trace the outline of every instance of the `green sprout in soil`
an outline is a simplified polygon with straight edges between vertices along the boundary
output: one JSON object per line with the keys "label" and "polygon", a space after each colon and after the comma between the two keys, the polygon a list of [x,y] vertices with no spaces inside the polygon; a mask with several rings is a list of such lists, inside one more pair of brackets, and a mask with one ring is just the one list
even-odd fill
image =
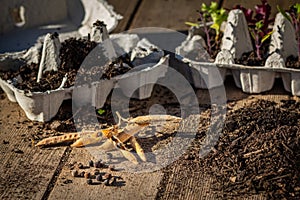
{"label": "green sprout in soil", "polygon": [[[199,27],[200,24],[203,25],[203,31],[205,32],[207,49],[209,54],[212,55],[212,46],[211,41],[212,43],[212,37],[213,33],[212,32],[212,28],[215,32],[215,42],[216,44],[220,44],[221,27],[222,23],[227,20],[228,15],[226,10],[222,8],[219,8],[218,4],[216,2],[212,2],[209,6],[204,3],[202,4],[201,9],[197,11],[199,14],[198,23],[186,22],[185,24],[189,25],[190,26],[194,26]],[[206,23],[210,21],[212,21],[212,25],[208,27]]]}
{"label": "green sprout in soil", "polygon": [[261,60],[263,59],[262,54],[262,47],[265,41],[270,38],[270,37],[273,32],[269,28],[270,22],[271,24],[274,20],[275,19],[270,19],[271,13],[271,7],[267,2],[267,0],[261,0],[262,4],[258,5],[255,6],[255,14],[253,18],[253,15],[254,11],[250,9],[247,9],[239,5],[238,5],[233,8],[242,10],[244,14],[248,24],[250,34],[252,37],[254,41],[256,51],[255,52],[258,59]]}
{"label": "green sprout in soil", "polygon": [[298,43],[298,62],[300,62],[300,3],[295,3],[297,4],[292,5],[289,10],[288,12],[284,11],[283,9],[278,6],[277,7],[278,11],[282,13],[282,15],[292,23],[295,29],[296,33],[296,39]]}
{"label": "green sprout in soil", "polygon": [[105,110],[100,108],[100,109],[97,110],[97,112],[99,115],[103,115],[105,112]]}
{"label": "green sprout in soil", "polygon": [[259,60],[261,60],[263,59],[261,53],[261,48],[264,42],[271,36],[274,31],[270,31],[265,33],[262,28],[263,28],[264,24],[263,25],[263,20],[259,20],[261,21],[256,22],[254,28],[250,29],[250,33],[255,42],[256,54]]}

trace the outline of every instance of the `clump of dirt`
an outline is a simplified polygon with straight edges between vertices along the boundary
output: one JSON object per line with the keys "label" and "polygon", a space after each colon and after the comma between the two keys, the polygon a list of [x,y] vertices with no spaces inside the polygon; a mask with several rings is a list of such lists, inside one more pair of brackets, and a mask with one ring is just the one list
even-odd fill
{"label": "clump of dirt", "polygon": [[[266,193],[269,198],[281,199],[282,198],[291,198],[300,195],[300,161],[300,132],[299,125],[300,113],[299,115],[300,104],[293,101],[285,101],[281,107],[276,107],[275,103],[264,101],[252,103],[249,107],[240,109],[231,113],[226,121],[224,132],[215,148],[215,152],[210,154],[203,162],[205,170],[210,173],[215,178],[216,182],[214,189],[222,191],[226,193],[232,193],[236,195]],[[298,109],[294,110],[295,104]]]}

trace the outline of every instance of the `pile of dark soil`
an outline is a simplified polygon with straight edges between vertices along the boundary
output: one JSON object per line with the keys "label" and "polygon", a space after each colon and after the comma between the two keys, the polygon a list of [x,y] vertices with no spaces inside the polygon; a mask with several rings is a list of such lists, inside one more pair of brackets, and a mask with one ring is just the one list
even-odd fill
{"label": "pile of dark soil", "polygon": [[214,177],[216,181],[213,189],[237,195],[250,194],[266,193],[268,197],[277,199],[299,197],[300,195],[300,156],[300,104],[293,101],[286,101],[279,107],[274,103],[266,101],[255,102],[249,106],[235,111],[228,116],[223,134],[215,148],[215,152],[210,154],[203,162],[204,169]]}
{"label": "pile of dark soil", "polygon": [[[70,38],[63,42],[60,52],[61,65],[59,71],[48,71],[44,72],[43,76],[39,83],[36,82],[37,78],[39,65],[34,63],[24,65],[20,67],[18,71],[10,71],[6,72],[0,71],[0,77],[4,80],[13,80],[13,82],[17,88],[22,90],[36,92],[44,92],[48,90],[52,90],[56,89],[61,85],[63,77],[67,76],[67,81],[63,87],[67,88],[74,85],[76,76],[79,69],[82,63],[86,57],[97,45],[97,43],[84,39]],[[104,70],[103,67],[95,67],[91,69],[87,72],[81,72],[81,74],[88,78],[92,73],[94,78],[89,78],[85,81],[90,81],[95,79],[99,80],[100,76],[96,76],[100,73],[103,74],[101,78],[104,79],[108,79],[114,76],[124,73],[130,69],[122,65],[123,62],[129,62],[129,58],[121,57],[116,60],[115,62],[107,64]],[[115,65],[121,63],[121,67],[115,67]]]}
{"label": "pile of dark soil", "polygon": [[[207,128],[202,128],[210,124],[206,119],[201,121],[199,126],[200,130],[193,144],[188,152],[170,166],[164,169],[165,175],[162,181],[157,198],[160,199],[163,197],[170,180],[170,175],[177,169],[176,181],[172,183],[174,188],[181,188],[191,180],[195,173],[208,174],[214,181],[210,186],[219,198],[228,199],[251,196],[256,194],[260,194],[270,199],[300,199],[300,193],[300,102],[296,102],[292,100],[284,101],[280,104],[263,100],[258,100],[242,108],[228,112],[223,131],[223,135],[219,139],[217,143],[210,153],[205,158],[199,158],[199,152],[203,140],[206,136],[207,132]],[[178,166],[183,166],[182,171],[178,170]]]}

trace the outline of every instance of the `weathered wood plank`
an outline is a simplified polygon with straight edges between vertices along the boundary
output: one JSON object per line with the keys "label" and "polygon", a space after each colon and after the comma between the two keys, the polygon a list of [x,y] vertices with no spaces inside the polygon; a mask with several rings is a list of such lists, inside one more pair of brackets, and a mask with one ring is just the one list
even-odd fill
{"label": "weathered wood plank", "polygon": [[2,94],[0,94],[0,142],[0,199],[41,199],[46,191],[51,179],[55,172],[63,154],[66,148],[65,147],[53,148],[50,150],[43,150],[31,146],[30,136],[36,132],[38,127],[38,123],[33,123],[28,121],[24,113],[16,103],[9,102],[7,98]]}
{"label": "weathered wood plank", "polygon": [[[202,200],[207,200],[216,199],[216,195],[212,192],[211,188],[212,180],[206,175],[200,172],[195,171],[191,172],[184,169],[182,167],[178,166],[173,168],[171,176],[170,176],[166,182],[167,182],[166,189],[163,196],[158,199],[179,199]],[[186,177],[191,177],[188,179],[184,178]]]}
{"label": "weathered wood plank", "polygon": [[208,0],[197,1],[189,0],[167,0],[163,1],[159,0],[143,0],[141,5],[130,27],[130,28],[153,27],[162,27],[171,29],[176,30],[188,30],[189,26],[185,25],[186,21],[196,22],[198,17],[196,10],[198,10],[202,3],[209,3],[212,1]]}
{"label": "weathered wood plank", "polygon": [[[154,199],[156,195],[157,191],[157,187],[162,177],[162,172],[142,173],[128,173],[119,171],[115,171],[111,172],[107,169],[100,169],[100,172],[108,172],[115,176],[122,177],[118,180],[117,186],[106,186],[102,183],[100,184],[88,185],[85,178],[75,178],[71,176],[71,171],[66,165],[62,171],[56,184],[52,192],[49,197],[50,200],[61,199],[121,199],[119,200],[128,199]],[[86,166],[89,160],[93,159],[89,152],[84,148],[77,149],[73,149],[68,162],[73,163],[74,161],[84,163]],[[93,171],[93,167],[89,169],[85,169],[85,171]]]}
{"label": "weathered wood plank", "polygon": [[139,1],[140,0],[121,0],[123,1],[117,0],[108,0],[108,3],[113,6],[115,11],[123,16],[123,19],[119,21],[119,23],[113,33],[118,33],[123,31],[126,30],[127,24],[128,26],[129,21],[134,15],[135,14],[134,11]]}

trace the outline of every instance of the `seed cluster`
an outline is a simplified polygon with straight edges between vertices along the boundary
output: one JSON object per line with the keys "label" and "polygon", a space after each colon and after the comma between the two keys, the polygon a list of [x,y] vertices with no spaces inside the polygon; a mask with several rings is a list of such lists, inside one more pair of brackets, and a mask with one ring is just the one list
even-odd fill
{"label": "seed cluster", "polygon": [[86,179],[86,183],[90,185],[95,185],[103,183],[106,186],[116,186],[117,184],[117,179],[121,179],[120,177],[112,176],[112,174],[103,172],[100,172],[100,168],[104,169],[105,168],[110,170],[111,171],[115,171],[115,167],[112,165],[106,166],[108,165],[104,164],[101,160],[95,161],[91,160],[89,161],[88,161],[87,165],[83,165],[82,163],[75,163],[70,165],[71,173],[73,177],[81,178],[85,178]]}

